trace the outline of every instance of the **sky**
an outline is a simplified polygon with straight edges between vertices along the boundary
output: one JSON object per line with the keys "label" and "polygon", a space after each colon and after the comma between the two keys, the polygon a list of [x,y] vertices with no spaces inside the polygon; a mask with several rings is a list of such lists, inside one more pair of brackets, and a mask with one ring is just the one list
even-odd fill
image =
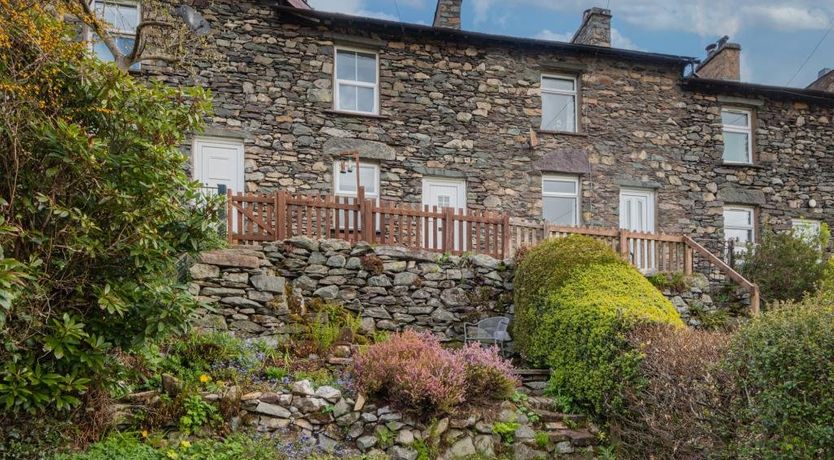
{"label": "sky", "polygon": [[[595,6],[606,7],[612,10],[612,46],[616,47],[701,58],[705,56],[704,47],[725,35],[742,46],[741,76],[743,81],[782,86],[805,87],[815,79],[820,69],[834,66],[834,0],[528,0],[463,0],[462,29],[482,32],[568,42],[579,25],[583,10]],[[314,9],[431,25],[437,0],[307,0]]]}

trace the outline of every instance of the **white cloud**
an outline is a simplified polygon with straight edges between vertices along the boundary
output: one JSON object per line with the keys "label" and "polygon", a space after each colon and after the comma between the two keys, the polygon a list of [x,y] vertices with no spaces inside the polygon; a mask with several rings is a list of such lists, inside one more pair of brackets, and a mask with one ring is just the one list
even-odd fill
{"label": "white cloud", "polygon": [[568,32],[562,33],[554,32],[548,29],[544,29],[534,36],[537,39],[561,42],[570,42],[575,32]]}
{"label": "white cloud", "polygon": [[830,24],[830,20],[823,10],[817,9],[807,9],[794,6],[780,5],[772,5],[770,6],[759,6],[752,8],[752,15],[764,23],[781,30],[810,30],[827,28]]}
{"label": "white cloud", "polygon": [[[621,21],[651,30],[688,32],[711,38],[726,35],[733,36],[743,29],[759,24],[782,29],[794,29],[814,30],[827,28],[834,14],[834,3],[815,0],[734,0],[730,1],[704,0],[611,0],[610,4],[615,20]],[[592,5],[588,0],[504,0],[500,3],[493,0],[472,0],[476,23],[485,22],[506,11],[523,11],[523,6],[531,6],[577,15],[577,24],[580,19],[577,14]]]}
{"label": "white cloud", "polygon": [[[399,21],[398,17],[388,13],[367,9],[365,0],[309,0],[308,2],[313,8],[318,10],[342,13],[356,16],[369,17],[394,21]],[[404,3],[413,4],[422,4],[421,0],[399,0]]]}
{"label": "white cloud", "polygon": [[[611,34],[612,47],[617,48],[628,49],[640,51],[644,50],[629,38],[623,35],[620,31],[612,27]],[[534,38],[551,41],[564,42],[570,42],[575,32],[555,32],[548,29],[544,29],[535,35]]]}
{"label": "white cloud", "polygon": [[611,28],[611,47],[617,48],[628,49],[638,51],[644,51],[644,49],[640,47],[634,42],[629,38],[625,36],[615,28]]}

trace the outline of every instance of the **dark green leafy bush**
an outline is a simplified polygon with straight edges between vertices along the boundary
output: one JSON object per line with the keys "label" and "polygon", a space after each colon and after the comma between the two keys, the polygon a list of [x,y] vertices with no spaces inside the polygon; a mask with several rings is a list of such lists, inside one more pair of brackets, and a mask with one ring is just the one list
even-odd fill
{"label": "dark green leafy bush", "polygon": [[834,458],[834,301],[822,295],[808,297],[801,302],[787,302],[774,305],[773,309],[741,328],[732,342],[726,361],[725,367],[738,387],[728,415],[719,428],[732,439],[730,455],[743,458]]}
{"label": "dark green leafy bush", "polygon": [[577,270],[561,288],[547,297],[544,311],[539,320],[540,325],[533,337],[540,353],[547,353],[547,362],[552,371],[549,389],[553,394],[571,398],[575,406],[600,415],[607,407],[618,408],[620,388],[635,377],[641,353],[627,341],[627,333],[634,327],[644,324],[668,324],[678,328],[684,325],[672,304],[635,269],[622,263],[598,263]]}
{"label": "dark green leafy bush", "polygon": [[199,128],[210,102],[202,90],[184,90],[143,82],[85,55],[83,46],[75,42],[61,17],[44,11],[39,3],[6,2],[0,6],[0,29],[9,41],[0,50],[0,81],[8,91],[0,92],[0,178],[0,353],[0,404],[4,410],[34,412],[49,408],[65,409],[80,403],[79,395],[111,383],[112,350],[127,350],[154,336],[182,329],[197,303],[178,280],[177,260],[182,254],[201,250],[214,243],[215,205],[194,206],[199,199],[198,189],[185,172],[186,157],[179,149],[187,134]]}
{"label": "dark green leafy bush", "polygon": [[136,436],[129,434],[115,434],[91,446],[85,452],[58,456],[53,460],[173,460],[270,460],[284,457],[275,442],[267,438],[256,439],[244,433],[232,435],[222,440],[202,439],[191,441],[180,441],[157,439],[149,439],[143,442]]}
{"label": "dark green leafy bush", "polygon": [[748,254],[744,255],[740,263],[740,272],[759,286],[762,298],[769,302],[779,300],[799,300],[807,293],[814,292],[821,280],[827,264],[823,250],[827,245],[829,234],[826,226],[816,240],[792,231],[784,232],[777,232],[767,229],[763,232],[761,242],[753,248],[748,248]]}
{"label": "dark green leafy bush", "polygon": [[558,291],[576,269],[596,263],[626,264],[608,246],[589,237],[574,235],[563,238],[555,238],[547,240],[526,252],[517,269],[513,288],[515,312],[512,325],[515,344],[527,360],[537,364],[544,364],[547,357],[548,344],[537,343],[534,338],[539,327],[541,316],[545,309],[545,300],[549,294]]}

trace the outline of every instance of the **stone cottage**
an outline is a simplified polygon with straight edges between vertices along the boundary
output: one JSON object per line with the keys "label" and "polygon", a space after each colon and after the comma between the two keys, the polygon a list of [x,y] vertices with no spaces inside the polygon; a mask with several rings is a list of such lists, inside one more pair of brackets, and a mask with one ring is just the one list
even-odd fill
{"label": "stone cottage", "polygon": [[[172,84],[202,84],[214,94],[214,111],[205,134],[192,138],[193,177],[209,185],[222,183],[236,191],[269,192],[282,188],[291,192],[355,195],[356,172],[342,172],[339,154],[353,149],[360,152],[359,180],[371,198],[388,201],[504,211],[519,217],[546,219],[557,224],[632,228],[636,230],[685,233],[718,251],[725,237],[753,242],[765,224],[778,229],[798,226],[811,232],[834,219],[834,98],[821,84],[805,90],[739,82],[741,46],[724,39],[709,47],[705,60],[610,47],[610,10],[595,7],[585,12],[577,32],[569,44],[460,30],[461,0],[439,0],[432,27],[311,10],[303,1],[213,0],[195,5],[212,27],[205,55],[213,54],[220,58],[198,63],[196,78],[160,66],[142,65],[139,73]],[[119,6],[130,13],[131,0],[119,0]]]}

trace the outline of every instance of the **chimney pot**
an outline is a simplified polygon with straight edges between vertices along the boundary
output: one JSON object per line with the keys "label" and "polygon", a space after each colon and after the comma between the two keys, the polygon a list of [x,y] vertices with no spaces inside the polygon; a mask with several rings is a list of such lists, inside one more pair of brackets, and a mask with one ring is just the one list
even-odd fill
{"label": "chimney pot", "polygon": [[610,10],[598,7],[594,7],[584,11],[582,23],[572,38],[571,43],[607,47],[611,47],[611,20],[612,16]]}
{"label": "chimney pot", "polygon": [[708,51],[707,57],[696,67],[696,72],[699,77],[710,79],[740,81],[740,63],[741,45],[729,42],[729,37],[725,35],[716,44],[712,44],[705,49]]}
{"label": "chimney pot", "polygon": [[433,23],[433,27],[456,29],[461,29],[461,8],[462,0],[438,0]]}

